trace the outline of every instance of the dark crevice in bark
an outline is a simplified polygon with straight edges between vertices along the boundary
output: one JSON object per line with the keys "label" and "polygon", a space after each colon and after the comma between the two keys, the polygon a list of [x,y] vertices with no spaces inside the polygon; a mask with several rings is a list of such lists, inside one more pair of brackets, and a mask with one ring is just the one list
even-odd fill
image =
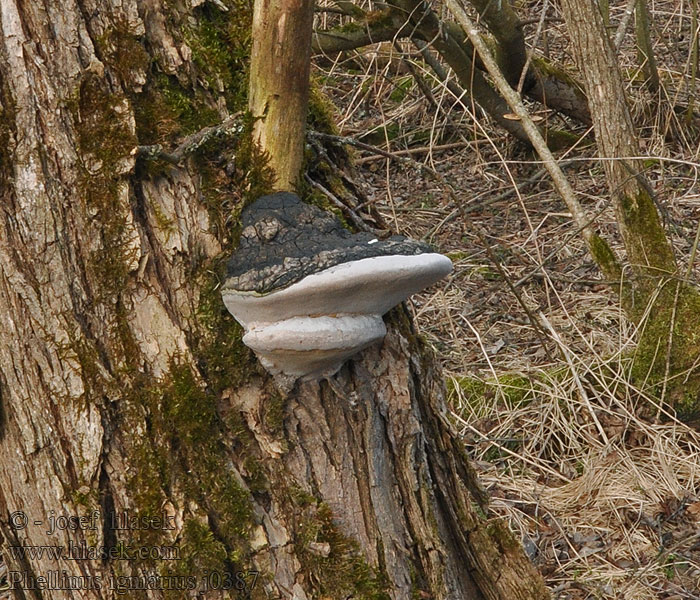
{"label": "dark crevice in bark", "polygon": [[228,554],[233,550],[228,542],[227,538],[222,532],[219,526],[219,517],[212,511],[208,509],[207,516],[207,523],[214,539],[227,549],[227,555],[223,562],[228,574],[233,579],[236,573],[241,570],[241,565],[235,565]]}
{"label": "dark crevice in bark", "polygon": [[69,484],[68,489],[78,489],[81,483],[79,479],[76,471],[74,459],[69,444],[69,439],[65,432],[61,415],[61,403],[58,399],[52,398],[48,404],[52,414],[54,422],[54,430],[52,434],[53,439],[58,442],[57,446],[61,448],[62,457],[67,475],[69,479],[68,482],[63,482]]}
{"label": "dark crevice in bark", "polygon": [[[104,57],[99,46],[95,41],[99,38],[100,34],[94,30],[93,20],[94,14],[91,14],[85,6],[84,0],[75,0],[78,9],[82,17],[86,32],[92,45],[92,51],[97,59],[104,63]],[[85,68],[89,67],[89,63],[81,65]]]}
{"label": "dark crevice in bark", "polygon": [[[347,422],[348,437],[354,441],[349,446],[358,483],[359,497],[362,508],[364,527],[367,532],[379,531],[371,495],[371,483],[369,458],[372,454],[372,448],[366,447],[368,442],[372,443],[368,436],[362,436],[362,425],[370,421],[369,405],[362,404],[350,409],[352,413]],[[356,374],[353,360],[348,365],[349,376],[353,382],[350,401],[357,404],[357,381],[362,380]],[[382,537],[380,532],[378,543]]]}
{"label": "dark crevice in bark", "polygon": [[[102,537],[104,548],[108,550],[117,547],[117,540],[116,531],[112,524],[116,516],[114,499],[106,469],[103,457],[99,475],[98,486],[98,495],[102,518]],[[108,563],[106,554],[102,559],[103,566]]]}
{"label": "dark crevice in bark", "polygon": [[[21,547],[24,542],[17,537],[15,527],[10,524],[10,515],[7,511],[4,498],[0,490],[0,500],[3,506],[3,511],[7,514],[2,520],[2,535],[4,546]],[[28,578],[36,578],[36,574],[26,556],[22,555],[12,556],[12,562],[8,564],[9,570],[19,571]],[[28,599],[23,588],[15,583],[11,588],[14,595],[14,600],[43,600],[40,590],[29,588],[30,599]]]}
{"label": "dark crevice in bark", "polygon": [[[4,440],[6,429],[6,420],[5,395],[4,390],[6,386],[6,381],[0,372],[0,443]],[[1,542],[1,534],[0,536],[0,544]]]}
{"label": "dark crevice in bark", "polygon": [[151,225],[147,213],[147,200],[144,194],[141,182],[132,176],[130,183],[132,211],[136,223],[140,230],[141,243],[146,246],[144,252],[145,258],[148,262],[146,266],[146,272],[153,272],[154,280],[158,282],[157,286],[150,287],[163,300],[161,303],[171,320],[181,328],[185,327],[180,318],[178,311],[174,308],[176,304],[172,287],[166,275],[166,269],[163,263],[164,259],[159,251],[159,246],[156,234]]}

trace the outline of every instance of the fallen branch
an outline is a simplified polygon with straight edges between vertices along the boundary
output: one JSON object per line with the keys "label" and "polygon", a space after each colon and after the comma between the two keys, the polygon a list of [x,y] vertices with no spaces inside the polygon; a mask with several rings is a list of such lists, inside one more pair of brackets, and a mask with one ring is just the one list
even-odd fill
{"label": "fallen branch", "polygon": [[400,37],[400,32],[406,24],[405,19],[401,18],[395,11],[386,10],[364,14],[361,20],[354,22],[350,24],[327,30],[315,30],[312,39],[312,51],[316,53],[331,54],[355,49],[372,44],[391,40]]}
{"label": "fallen branch", "polygon": [[[471,145],[471,142],[456,142],[440,145],[424,146],[417,148],[411,148],[403,150],[394,151],[394,156],[402,156],[426,153],[432,152],[431,153],[463,148]],[[370,156],[362,157],[356,160],[354,164],[358,165],[386,158],[385,156],[375,154]]]}

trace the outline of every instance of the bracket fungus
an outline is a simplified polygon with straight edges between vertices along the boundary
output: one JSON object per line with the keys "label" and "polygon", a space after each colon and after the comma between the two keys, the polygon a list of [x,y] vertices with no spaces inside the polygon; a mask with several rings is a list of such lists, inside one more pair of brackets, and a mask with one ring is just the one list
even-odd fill
{"label": "bracket fungus", "polygon": [[448,258],[434,252],[425,244],[398,235],[380,241],[368,233],[352,233],[346,230],[335,216],[302,202],[295,194],[279,192],[258,199],[243,211],[240,245],[228,263],[228,272],[222,288],[222,296],[227,309],[246,330],[242,341],[254,351],[265,368],[279,379],[292,382],[299,378],[320,378],[334,374],[346,359],[383,338],[387,331],[381,316],[414,293],[434,283],[451,272],[452,264]]}

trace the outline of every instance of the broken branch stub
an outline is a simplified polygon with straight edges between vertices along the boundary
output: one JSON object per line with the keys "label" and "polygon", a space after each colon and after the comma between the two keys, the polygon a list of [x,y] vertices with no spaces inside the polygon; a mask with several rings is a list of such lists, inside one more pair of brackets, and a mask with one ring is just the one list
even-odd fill
{"label": "broken branch stub", "polygon": [[334,374],[345,360],[383,338],[387,332],[381,316],[414,293],[434,283],[451,272],[452,264],[448,258],[434,252],[425,244],[398,235],[380,241],[368,233],[350,233],[333,215],[304,203],[293,193],[280,192],[260,198],[244,210],[242,217],[243,228],[239,248],[229,261],[227,276],[222,289],[222,296],[227,309],[246,330],[242,341],[254,350],[264,367],[278,378],[289,382],[301,378],[321,378]]}

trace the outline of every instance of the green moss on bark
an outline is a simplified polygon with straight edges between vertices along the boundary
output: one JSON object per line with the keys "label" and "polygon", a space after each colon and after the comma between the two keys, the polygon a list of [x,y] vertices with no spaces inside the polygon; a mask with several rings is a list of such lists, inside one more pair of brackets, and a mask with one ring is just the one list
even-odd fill
{"label": "green moss on bark", "polygon": [[129,169],[130,154],[137,142],[128,120],[128,104],[125,97],[113,92],[102,77],[88,71],[68,106],[74,119],[80,160],[77,200],[83,204],[83,210],[92,217],[97,226],[99,242],[85,262],[86,275],[96,296],[92,300],[93,304],[102,306],[111,328],[114,345],[119,348],[119,358],[136,357],[136,347],[126,322],[127,307],[123,305],[122,294],[128,283],[129,273],[136,258],[128,216],[130,211],[126,174]]}
{"label": "green moss on bark", "polygon": [[[185,525],[178,540],[171,539],[169,530],[151,529],[123,532],[120,542],[133,545],[154,546],[161,544],[176,544],[181,558],[175,565],[164,561],[143,560],[133,566],[189,576],[207,570],[231,575],[249,565],[251,554],[249,543],[250,532],[255,525],[250,492],[232,469],[229,456],[232,446],[244,457],[250,441],[240,429],[239,435],[233,435],[218,413],[216,399],[209,388],[196,378],[190,366],[173,359],[168,374],[156,381],[138,376],[122,398],[122,427],[137,432],[129,452],[132,464],[130,487],[134,490],[135,514],[140,517],[156,517],[163,514],[163,508],[176,490],[185,497],[183,505]],[[187,597],[171,593],[170,598]]]}
{"label": "green moss on bark", "polygon": [[[659,219],[659,215],[654,201],[644,189],[637,189],[635,194],[623,194],[620,204],[618,219],[624,226],[628,233],[624,235],[628,259],[632,264],[633,269],[644,276],[654,278],[665,274],[672,274],[677,269],[672,249]],[[652,282],[649,287],[654,287],[656,283]],[[643,286],[644,282],[640,281],[638,285]],[[634,188],[640,187],[635,183]]]}
{"label": "green moss on bark", "polygon": [[562,67],[548,60],[541,56],[532,56],[532,66],[536,73],[541,77],[553,78],[566,84],[572,88],[579,91],[581,97],[585,97],[583,90],[582,85],[577,81]]}
{"label": "green moss on bark", "polygon": [[252,5],[244,1],[227,1],[230,11],[224,12],[207,2],[196,8],[196,22],[185,30],[185,38],[192,51],[192,60],[204,76],[204,80],[210,89],[223,94],[229,111],[243,110],[247,100],[248,62],[250,51],[250,33],[252,25]]}
{"label": "green moss on bark", "polygon": [[[105,350],[79,333],[66,347],[66,356],[80,364],[87,399],[98,402],[120,432],[128,468],[129,486],[133,490],[131,512],[138,517],[160,516],[168,503],[182,499],[185,523],[179,543],[183,559],[176,564],[148,559],[114,567],[125,574],[150,573],[176,568],[188,575],[206,570],[231,573],[250,565],[250,530],[255,526],[251,490],[265,490],[268,474],[255,453],[257,446],[238,412],[222,417],[218,408],[225,390],[235,389],[248,380],[259,368],[251,352],[241,343],[241,327],[230,317],[221,300],[219,285],[225,269],[223,257],[213,264],[202,264],[192,256],[192,286],[200,286],[200,305],[188,334],[197,370],[183,357],[174,357],[168,372],[158,378],[144,370],[139,348],[131,334],[125,300],[133,266],[130,214],[128,187],[132,178],[154,176],[153,172],[130,173],[132,148],[140,144],[178,144],[184,136],[221,121],[216,95],[223,96],[230,111],[245,106],[245,63],[248,45],[250,4],[230,2],[231,12],[219,14],[206,6],[195,11],[196,20],[188,22],[186,34],[191,45],[194,67],[191,85],[163,72],[147,53],[141,40],[119,25],[110,29],[96,44],[110,77],[88,71],[68,105],[74,120],[80,159],[79,198],[99,233],[99,245],[85,266],[92,289],[101,291],[93,303],[112,335]],[[253,148],[234,146],[229,139],[206,146],[198,157],[202,191],[217,235],[227,256],[235,240],[239,213],[248,196],[264,187],[266,165]],[[119,531],[112,543],[148,546],[177,543],[166,529]],[[270,403],[269,423],[281,428],[281,402]],[[175,217],[161,212],[155,214],[159,228],[171,228]],[[236,176],[225,175],[226,161],[236,155]],[[231,463],[232,453],[242,466],[240,476]],[[135,112],[136,132],[132,130],[130,108]],[[190,597],[173,591],[171,598]],[[109,374],[99,364],[110,364]],[[244,180],[252,183],[246,194]]]}
{"label": "green moss on bark", "polygon": [[[333,513],[325,503],[305,509],[312,514],[305,516],[305,520],[295,541],[298,556],[304,570],[316,589],[319,597],[340,598],[352,597],[361,600],[389,600],[387,577],[380,571],[370,566],[366,561],[356,541],[343,534],[335,523]],[[324,548],[329,551],[325,556]]]}
{"label": "green moss on bark", "polygon": [[635,383],[653,393],[659,393],[665,389],[667,396],[663,399],[676,410],[680,419],[695,422],[700,416],[700,294],[696,288],[674,280],[667,280],[649,300],[638,298],[638,311],[643,312],[649,302],[653,302],[642,328],[632,367],[632,373]]}
{"label": "green moss on bark", "polygon": [[589,241],[589,249],[595,262],[606,277],[617,280],[621,277],[621,269],[616,257],[609,245],[599,235],[594,234]]}
{"label": "green moss on bark", "polygon": [[12,94],[5,79],[0,80],[0,92],[1,96],[0,111],[0,187],[5,193],[11,189],[10,182],[12,178],[14,167],[12,151],[16,129],[16,111]]}
{"label": "green moss on bark", "polygon": [[[191,51],[191,83],[169,74],[154,61],[147,68],[147,81],[141,90],[130,94],[135,110],[138,137],[141,144],[175,143],[179,138],[221,121],[220,98],[230,113],[246,109],[248,59],[250,51],[250,31],[252,19],[252,5],[246,1],[227,0],[225,4],[231,9],[225,12],[209,3],[202,4],[189,15],[184,15],[174,8],[170,12],[174,36],[181,39]],[[121,73],[130,65],[116,59],[114,68]],[[120,44],[128,46],[129,36],[122,36]]]}
{"label": "green moss on bark", "polygon": [[102,58],[114,71],[123,85],[125,90],[138,90],[143,82],[143,78],[150,68],[151,59],[143,44],[142,39],[131,31],[128,22],[118,22],[113,26],[107,29],[105,33],[96,40],[96,44]]}
{"label": "green moss on bark", "polygon": [[231,316],[221,299],[220,284],[225,272],[225,260],[222,258],[209,268],[218,276],[207,278],[200,292],[200,304],[198,312],[198,319],[202,328],[201,336],[194,343],[198,365],[212,390],[216,395],[227,389],[235,389],[246,382],[255,374],[259,373],[259,365],[251,350],[244,345],[241,340],[243,332],[242,327]]}

